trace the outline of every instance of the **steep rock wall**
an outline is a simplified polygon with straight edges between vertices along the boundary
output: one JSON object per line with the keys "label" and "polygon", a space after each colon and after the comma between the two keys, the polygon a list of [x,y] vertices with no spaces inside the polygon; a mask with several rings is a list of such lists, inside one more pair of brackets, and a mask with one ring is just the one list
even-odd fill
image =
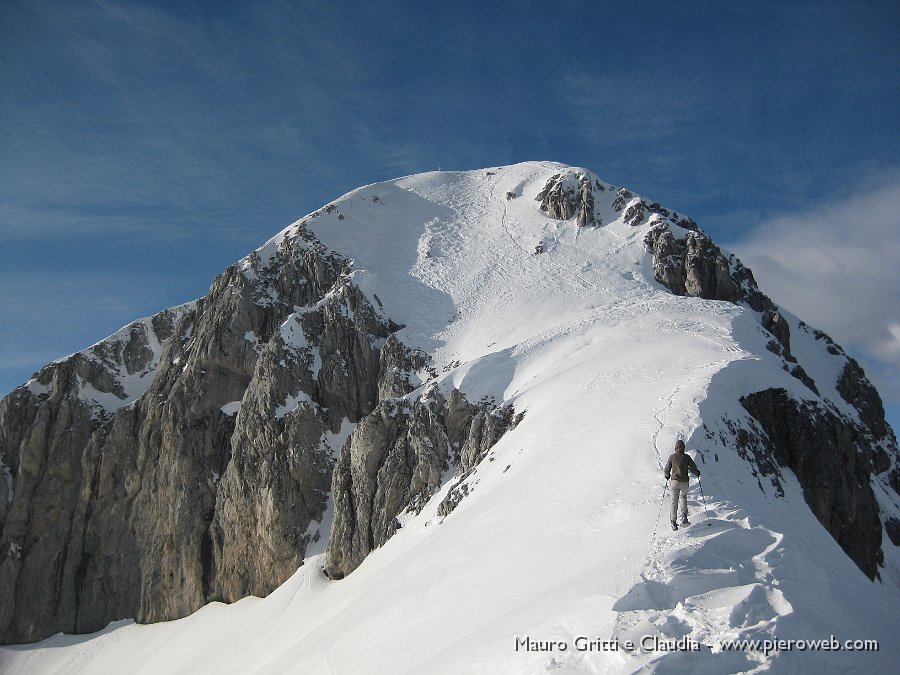
{"label": "steep rock wall", "polygon": [[[436,386],[414,402],[400,398],[383,400],[375,411],[362,421],[343,447],[333,477],[334,520],[326,558],[326,572],[332,579],[340,579],[353,571],[371,551],[385,543],[400,526],[397,517],[405,510],[417,514],[441,486],[443,476],[453,467],[459,477],[472,470],[504,433],[516,424],[510,407],[497,408],[491,404],[473,405],[455,388],[445,398]],[[454,506],[462,496],[457,495]]]}
{"label": "steep rock wall", "polygon": [[873,473],[877,473],[878,452],[865,430],[812,401],[798,402],[782,389],[767,389],[741,398],[742,405],[760,424],[768,440],[772,456],[780,465],[792,469],[802,486],[805,500],[816,517],[848,555],[871,580],[877,577],[879,564],[883,563],[882,530],[878,504],[871,486]]}
{"label": "steep rock wall", "polygon": [[[0,537],[0,637],[5,643],[38,640],[59,631],[92,632],[112,620],[131,617],[148,622],[185,616],[212,599],[234,600],[250,593],[267,594],[295,571],[310,540],[326,535],[318,531],[331,483],[335,441],[344,424],[358,421],[374,409],[379,394],[382,346],[398,326],[381,316],[351,282],[348,260],[326,250],[302,225],[262,255],[254,254],[217,277],[204,299],[140,325],[161,326],[152,337],[135,329],[46,368],[0,403],[0,450],[10,483]],[[143,391],[124,391],[132,386],[144,367]],[[393,373],[393,381],[404,381],[404,374]]]}

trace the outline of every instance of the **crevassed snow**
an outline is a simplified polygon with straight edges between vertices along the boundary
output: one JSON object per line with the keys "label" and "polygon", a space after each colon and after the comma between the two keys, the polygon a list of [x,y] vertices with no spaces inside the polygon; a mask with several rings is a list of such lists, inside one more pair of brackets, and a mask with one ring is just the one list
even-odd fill
{"label": "crevassed snow", "polygon": [[[214,603],[181,620],[148,626],[122,622],[92,636],[58,636],[35,646],[0,650],[8,672],[63,671],[383,673],[629,673],[644,669],[660,672],[888,672],[900,662],[897,582],[892,571],[882,584],[869,582],[815,519],[790,471],[784,471],[785,497],[759,482],[733,446],[718,441],[723,418],[746,419],[737,398],[760,387],[783,386],[798,396],[814,396],[765,349],[766,336],[753,313],[733,304],[672,296],[656,283],[642,241],[648,226],[630,227],[612,208],[614,190],[594,195],[605,225],[587,229],[540,214],[534,198],[561,164],[537,162],[481,171],[423,174],[360,189],[333,203],[343,216],[322,212],[309,226],[328,247],[354,260],[355,280],[403,328],[400,339],[433,355],[441,386],[458,385],[472,401],[488,394],[526,414],[467,479],[472,491],[449,516],[437,518],[437,508],[450,483],[346,579],[332,583],[321,574],[322,554],[312,555],[293,577],[265,599],[248,598],[229,606]],[[668,529],[661,468],[678,437],[684,438],[702,470],[703,497],[695,483],[689,499],[693,527],[675,533]],[[879,652],[724,650],[732,638],[827,639],[878,639]],[[700,651],[624,649],[646,637],[659,641],[687,640]],[[525,639],[567,645],[542,652],[521,648]],[[607,642],[608,649],[577,650],[577,638]],[[299,394],[278,407],[283,414],[304,399]],[[532,253],[541,240],[549,245],[541,255]],[[349,430],[330,440],[334,448]]]}

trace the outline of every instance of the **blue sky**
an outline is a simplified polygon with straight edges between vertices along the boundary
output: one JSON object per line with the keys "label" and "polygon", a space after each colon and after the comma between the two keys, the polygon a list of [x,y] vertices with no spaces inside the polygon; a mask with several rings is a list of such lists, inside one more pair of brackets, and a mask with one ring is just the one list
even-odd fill
{"label": "blue sky", "polygon": [[900,418],[900,250],[894,241],[900,230],[900,3],[892,2],[471,2],[92,2],[4,0],[0,8],[0,395],[12,389],[44,363],[87,346],[136,318],[204,294],[214,275],[304,213],[362,184],[431,169],[467,169],[542,158],[588,167],[613,184],[624,185],[691,216],[719,242],[743,256],[774,299],[831,334],[861,360],[889,403],[895,429]]}

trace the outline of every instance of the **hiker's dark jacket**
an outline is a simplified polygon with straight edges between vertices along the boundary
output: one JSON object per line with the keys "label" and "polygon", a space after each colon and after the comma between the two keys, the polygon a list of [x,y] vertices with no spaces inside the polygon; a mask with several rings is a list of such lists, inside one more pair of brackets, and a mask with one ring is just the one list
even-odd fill
{"label": "hiker's dark jacket", "polygon": [[699,478],[700,472],[692,458],[683,451],[677,451],[669,457],[664,470],[666,480],[671,479],[682,482],[688,482],[689,479],[688,470]]}

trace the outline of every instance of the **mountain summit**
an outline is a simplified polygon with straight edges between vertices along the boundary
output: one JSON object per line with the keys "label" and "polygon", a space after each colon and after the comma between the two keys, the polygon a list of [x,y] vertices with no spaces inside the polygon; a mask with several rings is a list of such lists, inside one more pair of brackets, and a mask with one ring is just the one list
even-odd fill
{"label": "mountain summit", "polygon": [[[764,666],[789,672],[810,663],[879,669],[896,657],[900,592],[900,454],[877,393],[857,363],[829,338],[761,294],[751,272],[686,217],[580,168],[535,162],[476,171],[420,174],[359,188],[291,225],[214,279],[207,296],[134,323],[87,349],[48,365],[0,403],[0,635],[6,644],[42,640],[59,632],[86,633],[127,618],[90,642],[59,635],[29,650],[0,650],[10,668],[122,667],[138,652],[148,668],[331,672],[536,672],[628,672],[647,666],[736,673]],[[659,526],[665,462],[677,439],[683,439],[703,475],[702,493],[691,494],[692,528],[675,533]],[[729,649],[727,640],[827,639],[880,641],[881,652]]]}

